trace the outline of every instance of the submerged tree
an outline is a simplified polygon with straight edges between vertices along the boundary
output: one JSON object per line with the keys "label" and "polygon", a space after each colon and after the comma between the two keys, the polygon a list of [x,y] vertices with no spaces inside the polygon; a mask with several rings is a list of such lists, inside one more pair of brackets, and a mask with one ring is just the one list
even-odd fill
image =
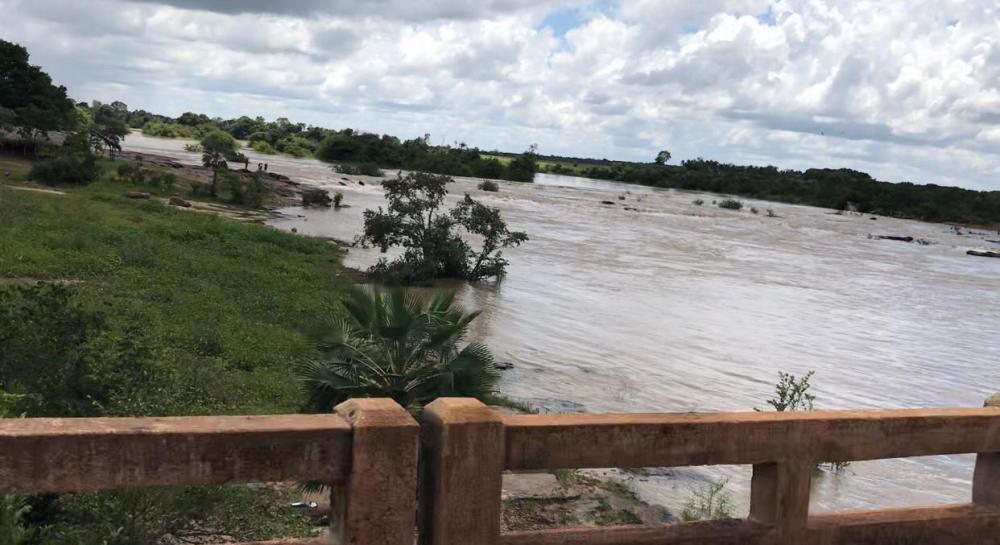
{"label": "submerged tree", "polygon": [[474,397],[486,400],[494,394],[498,375],[492,355],[486,346],[475,342],[459,346],[478,312],[466,313],[455,307],[453,294],[438,294],[427,301],[398,288],[386,294],[354,287],[342,301],[343,317],[321,346],[322,357],[301,364],[298,373],[306,388],[311,411],[328,412],[337,404],[352,397],[390,397],[401,405],[416,411],[437,397],[448,396]]}
{"label": "submerged tree", "polygon": [[[527,234],[509,231],[498,209],[486,206],[467,196],[448,213],[440,210],[447,192],[446,184],[452,181],[450,177],[417,172],[382,182],[388,204],[386,209],[366,210],[364,232],[360,239],[360,243],[376,245],[383,253],[396,246],[404,248],[403,255],[391,262],[382,259],[370,272],[388,280],[406,283],[425,281],[436,278],[465,278],[471,280],[502,276],[508,262],[501,257],[503,249],[521,244],[528,239]],[[483,244],[478,252],[459,235],[459,228],[482,238]]]}

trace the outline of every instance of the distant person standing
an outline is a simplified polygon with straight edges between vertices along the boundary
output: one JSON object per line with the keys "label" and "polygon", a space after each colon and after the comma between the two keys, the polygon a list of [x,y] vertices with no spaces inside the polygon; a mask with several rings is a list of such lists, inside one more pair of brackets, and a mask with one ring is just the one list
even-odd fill
{"label": "distant person standing", "polygon": [[245,157],[244,159],[245,165],[245,170],[248,170],[249,168],[249,158]]}
{"label": "distant person standing", "polygon": [[262,171],[263,169],[263,165],[262,163],[258,163],[257,167],[258,172]]}
{"label": "distant person standing", "polygon": [[263,170],[266,172],[268,171],[268,165],[269,164],[265,163],[264,164]]}

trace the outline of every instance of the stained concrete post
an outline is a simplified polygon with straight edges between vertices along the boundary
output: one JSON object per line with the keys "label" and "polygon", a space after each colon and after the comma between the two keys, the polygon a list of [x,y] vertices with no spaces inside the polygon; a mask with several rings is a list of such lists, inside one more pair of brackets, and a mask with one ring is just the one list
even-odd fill
{"label": "stained concrete post", "polygon": [[504,426],[501,416],[477,400],[464,398],[441,398],[426,406],[423,415],[422,446],[421,543],[425,545],[497,545],[500,534],[502,473],[505,467],[504,446]]}
{"label": "stained concrete post", "polygon": [[334,545],[413,545],[416,527],[417,497],[417,460],[419,448],[419,426],[407,411],[390,399],[352,399],[337,406],[334,411],[352,424],[351,471],[344,487],[335,487],[331,493],[331,538]]}
{"label": "stained concrete post", "polygon": [[753,466],[751,490],[750,520],[772,528],[774,545],[797,545],[800,541],[800,535],[805,529],[807,524],[810,494],[811,478],[815,465],[798,460],[785,460],[780,462],[757,464]]}
{"label": "stained concrete post", "polygon": [[[1000,506],[1000,453],[978,453],[973,478],[973,503],[984,504],[995,506]],[[1000,392],[990,396],[983,406],[1000,408]]]}

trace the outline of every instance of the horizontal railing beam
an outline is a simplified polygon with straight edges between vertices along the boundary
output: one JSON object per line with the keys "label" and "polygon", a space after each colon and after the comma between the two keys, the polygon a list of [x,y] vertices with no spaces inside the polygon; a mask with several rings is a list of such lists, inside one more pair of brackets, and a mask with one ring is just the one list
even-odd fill
{"label": "horizontal railing beam", "polygon": [[[807,528],[796,543],[803,545],[1000,545],[1000,508],[986,508],[969,504],[942,507],[894,509],[837,513],[811,516]],[[579,528],[508,533],[501,536],[500,545],[694,545],[699,544],[728,545],[770,544],[772,536],[765,527],[748,521],[731,519],[661,526],[598,528]]]}
{"label": "horizontal railing beam", "polygon": [[926,409],[904,410],[716,413],[711,414],[533,415],[505,416],[505,468],[513,470],[620,467],[624,468],[735,464],[757,464],[794,458],[803,462],[849,461],[917,456],[1000,451],[1000,408],[976,408],[972,409]]}
{"label": "horizontal railing beam", "polygon": [[317,480],[329,483],[341,482],[349,471],[351,460],[351,426],[340,415],[322,415],[181,417],[165,418],[78,418],[0,419],[0,493],[37,493],[187,485],[205,485],[235,482],[292,480]]}

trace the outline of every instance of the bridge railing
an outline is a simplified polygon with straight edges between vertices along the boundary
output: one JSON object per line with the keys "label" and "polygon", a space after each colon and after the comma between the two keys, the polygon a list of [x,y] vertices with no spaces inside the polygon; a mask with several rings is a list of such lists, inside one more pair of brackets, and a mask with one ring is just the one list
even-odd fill
{"label": "bridge railing", "polygon": [[56,418],[0,419],[0,493],[42,493],[230,483],[308,480],[328,483],[334,491],[331,503],[331,534],[337,543],[361,545],[412,545],[414,538],[419,427],[408,413],[391,401],[379,399],[351,400],[337,407],[335,414],[321,415],[180,417],[174,418]]}
{"label": "bridge railing", "polygon": [[[761,544],[788,545],[934,544],[939,545],[1000,543],[1000,408],[854,411],[818,411],[787,413],[656,414],[524,416],[504,416],[476,401],[465,399],[439,399],[425,409],[423,420],[423,458],[428,470],[422,495],[422,538],[427,545],[588,545]],[[722,464],[752,464],[750,511],[748,518],[675,524],[666,526],[562,529],[500,534],[502,471],[507,470],[668,467]],[[970,503],[937,507],[875,510],[809,515],[810,479],[818,462],[839,462],[960,453],[978,453]]]}
{"label": "bridge railing", "polygon": [[[332,485],[330,534],[334,543],[360,545],[412,545],[417,537],[425,545],[641,545],[698,544],[782,545],[891,544],[979,545],[1000,544],[1000,408],[761,413],[504,416],[475,400],[449,398],[436,400],[424,410],[421,427],[401,407],[386,399],[349,400],[329,415],[164,418],[0,419],[0,493],[40,493],[260,481],[315,480]],[[750,513],[746,518],[645,527],[563,529],[502,534],[500,528],[502,475],[504,471],[617,467],[628,468],[746,463],[753,466]],[[809,515],[810,480],[816,463],[961,453],[978,453],[969,504]],[[418,486],[418,449],[422,476]]]}

